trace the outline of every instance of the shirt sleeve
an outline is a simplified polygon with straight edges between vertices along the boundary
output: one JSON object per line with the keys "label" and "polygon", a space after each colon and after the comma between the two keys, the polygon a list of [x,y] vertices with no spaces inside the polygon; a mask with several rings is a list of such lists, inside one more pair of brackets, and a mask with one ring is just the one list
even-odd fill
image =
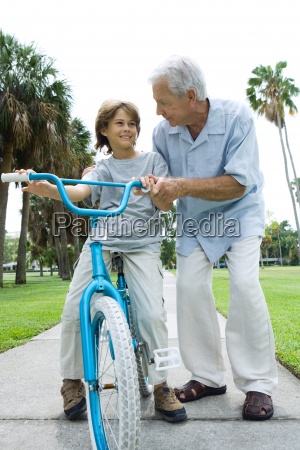
{"label": "shirt sleeve", "polygon": [[226,150],[226,160],[224,170],[226,175],[230,175],[236,179],[241,185],[246,186],[248,191],[260,182],[262,177],[259,166],[259,154],[256,133],[254,123],[252,118],[250,118],[243,123],[239,118],[232,133],[232,137],[228,142]]}
{"label": "shirt sleeve", "polygon": [[[99,185],[89,185],[91,190],[91,195],[87,197],[83,200],[86,206],[90,208],[92,208],[95,204],[100,198],[101,194],[101,186]],[[83,180],[92,181],[97,181],[101,180],[99,170],[97,165],[94,169],[88,173],[83,177]]]}
{"label": "shirt sleeve", "polygon": [[163,122],[162,122],[157,125],[153,131],[152,136],[152,147],[153,151],[161,155],[165,161],[167,165],[168,168],[170,163],[169,160],[169,156],[166,139],[164,127],[163,129]]}
{"label": "shirt sleeve", "polygon": [[169,176],[169,172],[167,164],[163,157],[162,157],[159,153],[155,155],[154,166],[153,171],[153,175],[160,177],[165,177]]}

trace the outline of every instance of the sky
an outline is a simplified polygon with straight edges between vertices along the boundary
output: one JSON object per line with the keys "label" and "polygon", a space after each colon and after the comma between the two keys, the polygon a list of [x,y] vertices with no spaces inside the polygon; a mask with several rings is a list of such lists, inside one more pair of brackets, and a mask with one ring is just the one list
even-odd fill
{"label": "sky", "polygon": [[[94,122],[99,107],[104,100],[110,98],[132,101],[139,107],[141,115],[141,132],[138,142],[138,149],[150,152],[152,130],[161,119],[156,113],[148,78],[152,70],[166,58],[173,54],[188,55],[197,60],[204,71],[209,95],[213,97],[236,100],[247,104],[246,93],[247,83],[253,69],[260,64],[274,67],[277,62],[284,60],[289,64],[283,74],[294,79],[296,86],[300,87],[300,60],[299,56],[300,28],[294,0],[287,0],[283,3],[276,0],[183,0],[126,0],[84,0],[10,0],[1,5],[0,27],[4,33],[12,34],[23,44],[35,43],[39,51],[55,59],[55,66],[60,73],[62,79],[66,79],[71,86],[74,100],[72,115],[81,119],[94,136]],[[258,118],[254,112],[260,152],[261,168],[265,177],[265,196],[266,210],[271,212],[273,220],[287,220],[295,229],[295,220],[289,192],[286,181],[278,129],[263,118]],[[6,230],[12,232],[20,230],[21,193],[11,185],[9,193],[8,211],[6,221]],[[298,176],[300,172],[300,115],[286,118],[289,138]],[[300,113],[300,97],[295,100]]]}

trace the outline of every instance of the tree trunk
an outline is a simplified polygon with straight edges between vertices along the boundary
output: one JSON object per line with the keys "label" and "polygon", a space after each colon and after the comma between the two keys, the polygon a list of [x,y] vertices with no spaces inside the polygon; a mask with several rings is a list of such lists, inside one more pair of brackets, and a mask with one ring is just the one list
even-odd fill
{"label": "tree trunk", "polygon": [[61,259],[61,249],[60,245],[59,238],[58,236],[54,236],[54,242],[57,255],[58,267],[58,273],[59,277],[62,277],[62,273],[61,268],[62,264]]}
{"label": "tree trunk", "polygon": [[[61,253],[61,276],[62,280],[70,280],[70,267],[68,251],[67,244],[67,235],[66,230],[64,227],[60,227],[59,230],[60,235]],[[62,202],[58,200],[54,200],[54,204],[55,212],[57,213],[56,217],[58,218],[60,213],[64,216],[66,215],[65,214]]]}
{"label": "tree trunk", "polygon": [[[79,243],[78,228],[75,227],[72,227],[73,232],[73,236],[74,254],[74,262],[76,262],[80,255]],[[73,213],[72,212],[73,222],[75,224],[76,224],[78,220],[78,215]],[[74,202],[75,206],[79,206],[77,202]],[[74,231],[73,229],[74,228]]]}
{"label": "tree trunk", "polygon": [[293,206],[294,213],[297,231],[298,239],[298,248],[300,248],[300,229],[298,216],[297,212],[296,203],[291,185],[290,179],[289,176],[287,160],[286,152],[283,140],[281,128],[282,129],[280,116],[278,110],[277,113],[277,121],[280,138],[284,162],[286,179],[288,186]]}
{"label": "tree trunk", "polygon": [[260,256],[261,268],[264,269],[263,258],[262,251],[260,251]]}
{"label": "tree trunk", "polygon": [[26,192],[23,192],[22,220],[21,223],[21,231],[19,241],[18,249],[17,266],[16,271],[15,284],[19,285],[20,284],[26,284],[26,261],[27,239],[28,231],[29,209],[29,203],[30,193]]}
{"label": "tree trunk", "polygon": [[[7,209],[8,195],[9,183],[4,183],[0,182],[0,288],[3,288],[3,261],[4,249],[5,231],[6,213]],[[12,171],[13,149],[13,142],[7,142],[3,141],[3,158],[1,166],[1,173],[9,173]]]}
{"label": "tree trunk", "polygon": [[280,231],[278,228],[278,243],[279,247],[280,263],[281,267],[283,265],[282,250],[281,246],[280,233],[279,235]]}
{"label": "tree trunk", "polygon": [[[294,162],[290,148],[289,144],[287,130],[286,125],[284,122],[285,138],[287,147],[289,155],[292,168],[295,182],[296,192],[296,198],[299,199],[300,199],[300,191],[299,186],[298,179]],[[300,209],[300,201],[299,203],[299,211]],[[300,245],[300,242],[299,243]]]}

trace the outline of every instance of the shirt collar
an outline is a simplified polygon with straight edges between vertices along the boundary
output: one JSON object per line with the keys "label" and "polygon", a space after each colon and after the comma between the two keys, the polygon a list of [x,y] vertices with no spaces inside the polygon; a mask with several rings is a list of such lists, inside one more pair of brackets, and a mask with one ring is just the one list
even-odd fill
{"label": "shirt collar", "polygon": [[[210,106],[208,117],[205,127],[208,134],[225,134],[225,114],[220,102],[216,99],[211,99],[209,96],[208,98]],[[180,134],[184,137],[188,132],[186,126],[177,126],[169,128],[169,134]]]}
{"label": "shirt collar", "polygon": [[207,123],[208,134],[224,134],[225,132],[225,115],[223,107],[222,109],[222,104],[216,99],[214,99],[208,98],[210,106],[208,118]]}

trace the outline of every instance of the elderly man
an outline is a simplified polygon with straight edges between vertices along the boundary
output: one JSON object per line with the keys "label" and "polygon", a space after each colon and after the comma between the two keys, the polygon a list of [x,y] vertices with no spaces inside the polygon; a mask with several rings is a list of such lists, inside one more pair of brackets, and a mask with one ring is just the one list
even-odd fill
{"label": "elderly man", "polygon": [[230,304],[226,330],[226,343],[235,385],[246,395],[242,413],[244,419],[263,420],[271,418],[273,414],[272,394],[277,384],[277,374],[273,334],[267,307],[259,281],[259,260],[261,239],[264,234],[263,176],[259,167],[259,154],[253,118],[247,107],[234,101],[208,98],[203,72],[195,61],[187,57],[173,56],[154,70],[150,77],[158,114],[165,118],[153,131],[153,149],[164,157],[169,167],[171,178],[160,178],[149,175],[154,182],[153,193],[161,200],[168,201],[177,199],[177,310],[179,345],[184,365],[191,373],[191,380],[175,390],[177,398],[183,403],[226,392],[225,373],[219,328],[212,290],[212,264],[225,254],[230,279]]}

